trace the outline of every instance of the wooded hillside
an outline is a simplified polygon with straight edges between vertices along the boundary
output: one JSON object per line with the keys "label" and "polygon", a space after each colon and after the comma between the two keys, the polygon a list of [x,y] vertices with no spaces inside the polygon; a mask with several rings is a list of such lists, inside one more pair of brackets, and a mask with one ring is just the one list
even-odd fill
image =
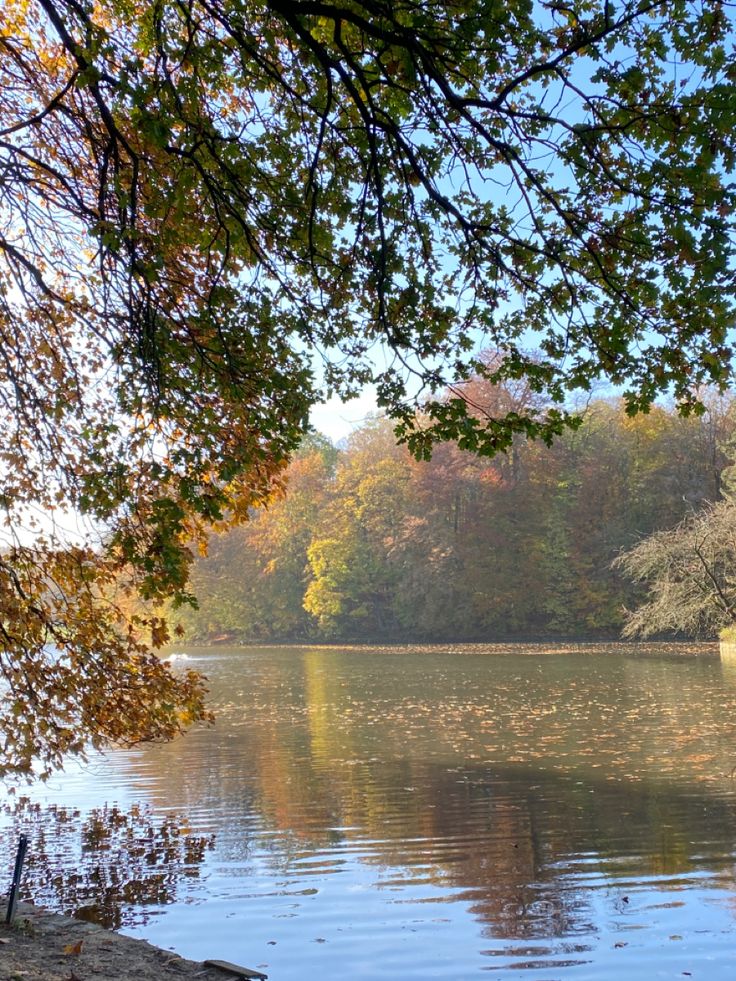
{"label": "wooded hillside", "polygon": [[616,401],[597,401],[587,408],[582,426],[550,447],[519,441],[508,454],[485,460],[449,444],[438,449],[430,462],[418,462],[396,444],[389,424],[377,418],[356,431],[341,451],[318,437],[305,444],[288,471],[287,492],[244,526],[211,539],[209,555],[195,564],[194,585],[201,608],[181,613],[188,640],[280,640],[471,639],[516,636],[615,634],[623,624],[623,608],[637,604],[641,592],[610,566],[615,556],[653,531],[672,526],[692,510],[719,498],[736,420],[732,402],[719,399],[702,418],[685,419],[663,406],[631,419]]}

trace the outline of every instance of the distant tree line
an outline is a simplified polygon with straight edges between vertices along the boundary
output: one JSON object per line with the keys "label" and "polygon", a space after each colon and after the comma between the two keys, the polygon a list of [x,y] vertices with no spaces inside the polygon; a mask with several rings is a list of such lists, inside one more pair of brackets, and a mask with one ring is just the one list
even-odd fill
{"label": "distant tree line", "polygon": [[[684,418],[671,407],[658,406],[632,418],[618,400],[594,400],[583,410],[580,428],[561,437],[552,447],[519,439],[507,453],[486,459],[449,444],[438,447],[430,461],[419,462],[395,442],[390,424],[379,418],[365,422],[339,451],[319,435],[307,440],[287,471],[286,489],[242,526],[211,538],[208,554],[195,563],[193,581],[200,608],[179,613],[187,638],[194,641],[361,640],[453,640],[522,636],[603,636],[619,633],[626,620],[625,607],[633,608],[645,598],[644,586],[626,577],[613,563],[624,551],[719,500],[736,429],[736,405],[731,398],[712,398],[704,415]],[[468,384],[465,395],[478,412],[512,411],[515,401],[532,398],[528,390],[500,389],[480,381]]]}

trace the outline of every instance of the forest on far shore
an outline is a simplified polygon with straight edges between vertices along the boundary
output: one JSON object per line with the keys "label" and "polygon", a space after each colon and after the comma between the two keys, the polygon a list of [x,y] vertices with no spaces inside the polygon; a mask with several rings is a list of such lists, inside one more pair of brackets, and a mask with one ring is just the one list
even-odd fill
{"label": "forest on far shore", "polygon": [[[448,443],[437,448],[430,461],[418,462],[396,441],[390,423],[379,417],[368,421],[339,449],[317,434],[306,441],[288,468],[285,492],[257,511],[246,524],[211,538],[208,555],[196,561],[192,580],[200,608],[177,611],[186,639],[194,642],[486,640],[519,637],[617,636],[643,591],[610,565],[618,555],[655,531],[670,527],[727,492],[736,430],[736,399],[713,397],[704,416],[681,417],[671,405],[631,417],[619,400],[594,400],[584,409],[581,427],[560,437],[551,447],[519,439],[508,453],[485,459]],[[512,410],[516,393],[479,383],[467,394],[483,411]]]}

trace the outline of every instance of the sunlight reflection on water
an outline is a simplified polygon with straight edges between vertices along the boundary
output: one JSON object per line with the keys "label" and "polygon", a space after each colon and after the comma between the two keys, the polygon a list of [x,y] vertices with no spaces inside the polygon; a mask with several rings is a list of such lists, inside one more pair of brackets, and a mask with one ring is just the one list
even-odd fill
{"label": "sunlight reflection on water", "polygon": [[[323,979],[512,978],[657,978],[696,974],[730,979],[736,940],[734,861],[736,798],[732,772],[736,759],[736,676],[715,657],[713,645],[505,645],[457,647],[188,649],[179,652],[208,675],[218,724],[169,745],[116,753],[32,791],[32,798],[88,810],[116,800],[122,813],[142,800],[150,828],[133,828],[134,842],[170,821],[170,838],[151,850],[152,872],[163,876],[168,891],[140,890],[122,901],[124,929],[193,958],[217,957],[261,968],[282,981],[317,975]],[[80,870],[79,846],[68,832],[53,857],[67,875]],[[171,822],[180,822],[182,841],[201,842],[183,875]]]}

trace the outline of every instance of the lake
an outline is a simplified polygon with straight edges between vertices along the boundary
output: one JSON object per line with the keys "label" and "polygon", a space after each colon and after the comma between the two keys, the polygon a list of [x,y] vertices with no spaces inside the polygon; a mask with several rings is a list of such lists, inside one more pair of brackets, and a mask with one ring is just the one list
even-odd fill
{"label": "lake", "polygon": [[509,644],[382,648],[355,647],[182,648],[173,661],[205,672],[218,722],[170,744],[111,753],[7,799],[1,858],[8,869],[17,831],[30,833],[33,853],[24,888],[43,904],[101,920],[193,959],[222,958],[266,971],[272,981],[368,979],[562,979],[732,978],[736,953],[736,667],[720,662],[715,645]]}

